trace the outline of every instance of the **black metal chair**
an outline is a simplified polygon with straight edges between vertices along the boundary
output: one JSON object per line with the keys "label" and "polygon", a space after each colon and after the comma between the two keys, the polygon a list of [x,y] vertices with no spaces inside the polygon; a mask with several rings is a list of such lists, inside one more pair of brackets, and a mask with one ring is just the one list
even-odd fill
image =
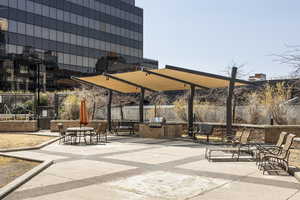
{"label": "black metal chair", "polygon": [[209,136],[213,134],[213,129],[215,128],[211,125],[207,124],[200,124],[196,126],[196,130],[193,135],[194,139],[197,140],[196,136],[197,134],[202,135],[206,135],[207,138],[206,139],[207,142],[209,142]]}

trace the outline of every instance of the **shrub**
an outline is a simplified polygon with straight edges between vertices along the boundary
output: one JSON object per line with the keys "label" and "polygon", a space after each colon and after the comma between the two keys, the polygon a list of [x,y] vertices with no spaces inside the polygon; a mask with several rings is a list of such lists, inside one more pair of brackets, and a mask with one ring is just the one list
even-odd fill
{"label": "shrub", "polygon": [[260,104],[260,94],[256,92],[255,92],[248,94],[246,98],[247,99],[247,103],[246,110],[248,112],[247,115],[248,116],[246,120],[247,123],[254,124],[258,124],[260,120],[263,115],[260,110],[259,108]]}
{"label": "shrub", "polygon": [[291,95],[291,87],[289,86],[285,86],[285,82],[280,82],[282,83],[278,83],[274,86],[269,85],[269,84],[265,86],[262,92],[262,103],[265,107],[266,109],[267,115],[272,116],[272,117],[277,124],[282,125],[288,124],[288,114],[291,108],[286,102],[290,99]]}
{"label": "shrub", "polygon": [[67,120],[75,120],[79,119],[80,111],[80,102],[79,98],[75,95],[73,94],[69,94],[64,100],[60,111],[60,115],[62,119]]}
{"label": "shrub", "polygon": [[178,119],[183,121],[187,121],[187,105],[186,96],[179,96],[175,102],[174,103],[175,108],[174,106],[174,108],[176,115]]}

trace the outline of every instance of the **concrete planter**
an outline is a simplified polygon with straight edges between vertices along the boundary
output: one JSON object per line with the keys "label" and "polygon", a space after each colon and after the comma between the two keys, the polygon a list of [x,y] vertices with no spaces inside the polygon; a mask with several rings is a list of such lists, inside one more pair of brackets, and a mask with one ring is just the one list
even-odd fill
{"label": "concrete planter", "polygon": [[35,120],[14,120],[10,121],[0,121],[0,132],[34,132],[38,131],[37,125],[37,121]]}

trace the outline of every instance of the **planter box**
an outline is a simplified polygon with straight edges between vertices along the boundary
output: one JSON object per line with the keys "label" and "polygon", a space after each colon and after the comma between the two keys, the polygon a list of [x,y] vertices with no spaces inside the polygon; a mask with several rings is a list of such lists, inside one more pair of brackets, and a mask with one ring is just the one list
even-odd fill
{"label": "planter box", "polygon": [[[71,127],[78,127],[80,126],[79,121],[80,120],[53,120],[50,122],[51,124],[50,126],[51,132],[59,132],[58,125],[60,123],[62,123],[63,124],[65,129]],[[107,121],[99,120],[93,120],[92,122],[91,120],[87,126],[90,127],[92,127],[96,129],[99,125],[101,122],[105,122]]]}
{"label": "planter box", "polygon": [[38,131],[37,125],[37,121],[35,120],[14,120],[10,121],[0,121],[0,132],[34,132]]}

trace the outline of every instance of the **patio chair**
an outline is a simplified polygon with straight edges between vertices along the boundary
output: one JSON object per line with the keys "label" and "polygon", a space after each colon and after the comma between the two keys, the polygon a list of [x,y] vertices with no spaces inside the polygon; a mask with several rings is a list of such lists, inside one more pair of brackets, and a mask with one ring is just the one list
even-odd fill
{"label": "patio chair", "polygon": [[217,151],[228,152],[232,153],[232,157],[233,159],[236,155],[237,156],[236,161],[239,161],[240,156],[241,152],[246,152],[250,154],[252,154],[251,150],[250,149],[250,145],[249,140],[252,130],[246,130],[244,131],[243,131],[239,141],[237,141],[232,145],[228,147],[212,148],[207,148],[206,151],[206,158],[210,161],[212,160],[211,155],[212,152]]}
{"label": "patio chair", "polygon": [[105,139],[105,143],[107,143],[107,132],[108,124],[105,122],[104,122],[100,123],[100,124],[96,130],[95,135],[94,133],[94,137],[96,137],[96,141],[99,142],[101,141],[101,135],[104,135]]}
{"label": "patio chair", "polygon": [[276,145],[266,146],[260,144],[256,144],[256,150],[257,148],[256,155],[256,164],[259,164],[261,160],[260,159],[262,154],[265,154],[270,153],[276,155],[277,155],[281,152],[282,148],[282,146],[287,135],[287,132],[282,132],[280,135],[278,140],[277,141]]}
{"label": "patio chair", "polygon": [[197,140],[196,134],[197,136],[197,134],[202,135],[206,135],[206,141],[208,144],[209,140],[209,136],[213,134],[214,127],[212,125],[206,124],[201,124],[196,127],[196,132],[194,132],[193,136],[194,140]]}
{"label": "patio chair", "polygon": [[289,134],[287,137],[286,142],[282,148],[279,154],[267,153],[262,155],[261,159],[261,163],[259,167],[259,168],[263,170],[263,175],[266,171],[271,172],[280,171],[285,170],[286,172],[288,171],[289,161],[289,157],[291,146],[292,148],[293,141],[296,136],[293,134]]}
{"label": "patio chair", "polygon": [[64,127],[62,123],[59,123],[58,126],[60,139],[59,142],[60,145],[62,142],[62,140],[64,144],[66,141],[66,133],[64,129]]}

